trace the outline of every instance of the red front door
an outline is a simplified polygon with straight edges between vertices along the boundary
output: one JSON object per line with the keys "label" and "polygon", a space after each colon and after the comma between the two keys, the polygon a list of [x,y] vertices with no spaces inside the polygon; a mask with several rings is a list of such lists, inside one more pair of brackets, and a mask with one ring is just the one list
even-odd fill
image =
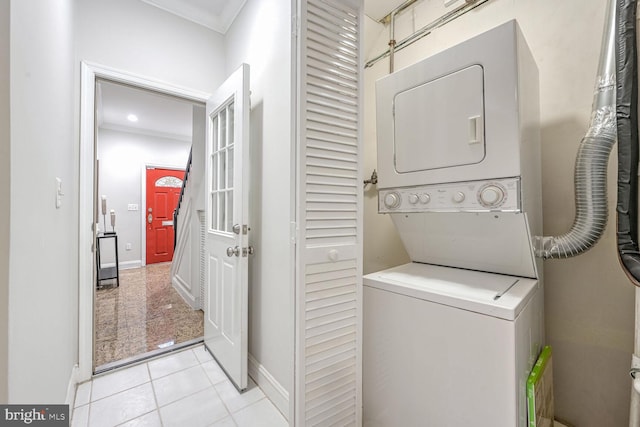
{"label": "red front door", "polygon": [[176,208],[181,189],[184,171],[155,168],[148,168],[146,174],[146,264],[172,261],[174,245],[174,237],[173,214]]}

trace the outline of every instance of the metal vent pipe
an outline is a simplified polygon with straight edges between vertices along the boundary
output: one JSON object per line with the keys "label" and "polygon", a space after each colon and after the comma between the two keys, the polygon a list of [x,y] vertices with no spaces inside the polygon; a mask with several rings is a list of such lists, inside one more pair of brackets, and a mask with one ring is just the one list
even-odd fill
{"label": "metal vent pipe", "polygon": [[616,0],[609,0],[608,4],[594,96],[590,124],[585,136],[581,141],[576,160],[574,175],[576,215],[573,224],[567,233],[557,236],[535,237],[536,255],[545,259],[573,257],[591,248],[601,237],[606,226],[608,214],[606,185],[608,160],[612,148],[616,141],[616,63],[615,56],[616,24]]}

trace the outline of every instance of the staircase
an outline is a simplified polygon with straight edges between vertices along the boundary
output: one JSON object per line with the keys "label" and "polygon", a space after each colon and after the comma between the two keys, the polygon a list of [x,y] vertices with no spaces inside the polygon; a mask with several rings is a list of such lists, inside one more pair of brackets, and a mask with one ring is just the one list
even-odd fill
{"label": "staircase", "polygon": [[202,309],[201,280],[199,266],[199,248],[200,222],[198,212],[194,210],[198,194],[199,182],[192,172],[193,164],[193,146],[185,168],[185,173],[177,205],[173,215],[174,225],[174,255],[170,271],[172,285],[190,307],[196,309]]}
{"label": "staircase", "polygon": [[174,235],[174,251],[177,245],[178,237],[178,221],[180,208],[185,194],[185,189],[187,185],[192,166],[192,162],[193,148],[191,148],[187,162],[185,170],[185,174],[182,183],[182,185],[178,201],[177,206],[173,213]]}

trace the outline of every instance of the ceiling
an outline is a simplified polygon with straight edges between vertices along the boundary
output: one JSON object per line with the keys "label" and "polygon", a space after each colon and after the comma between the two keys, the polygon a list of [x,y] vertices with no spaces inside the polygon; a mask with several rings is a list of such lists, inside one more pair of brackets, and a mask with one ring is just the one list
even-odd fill
{"label": "ceiling", "polygon": [[[146,3],[181,17],[209,28],[222,34],[225,34],[246,2],[246,0],[140,0]],[[378,21],[387,15],[394,9],[404,3],[407,0],[364,0],[365,14],[376,21]]]}
{"label": "ceiling", "polygon": [[[129,132],[140,133],[183,141],[190,141],[192,132],[192,116],[193,102],[158,93],[131,87],[107,81],[98,81],[97,107],[98,127]],[[133,122],[128,119],[128,114],[133,114],[138,117],[138,122]]]}
{"label": "ceiling", "polygon": [[401,5],[408,0],[364,0],[364,4],[365,14],[372,19],[376,21],[379,21],[386,16],[396,8]]}
{"label": "ceiling", "polygon": [[204,26],[220,33],[225,34],[246,2],[246,0],[140,0],[146,3],[186,19]]}

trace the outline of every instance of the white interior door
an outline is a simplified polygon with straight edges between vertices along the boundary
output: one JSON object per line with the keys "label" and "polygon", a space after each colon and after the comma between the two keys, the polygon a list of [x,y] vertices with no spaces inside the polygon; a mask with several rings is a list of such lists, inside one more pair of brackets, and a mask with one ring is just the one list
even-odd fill
{"label": "white interior door", "polygon": [[238,389],[243,391],[247,384],[248,324],[248,257],[252,251],[248,245],[248,241],[249,129],[249,66],[244,64],[230,76],[207,102],[206,110],[207,118],[206,138],[207,174],[208,179],[206,211],[207,227],[205,247],[206,268],[204,341],[207,348],[213,355]]}

